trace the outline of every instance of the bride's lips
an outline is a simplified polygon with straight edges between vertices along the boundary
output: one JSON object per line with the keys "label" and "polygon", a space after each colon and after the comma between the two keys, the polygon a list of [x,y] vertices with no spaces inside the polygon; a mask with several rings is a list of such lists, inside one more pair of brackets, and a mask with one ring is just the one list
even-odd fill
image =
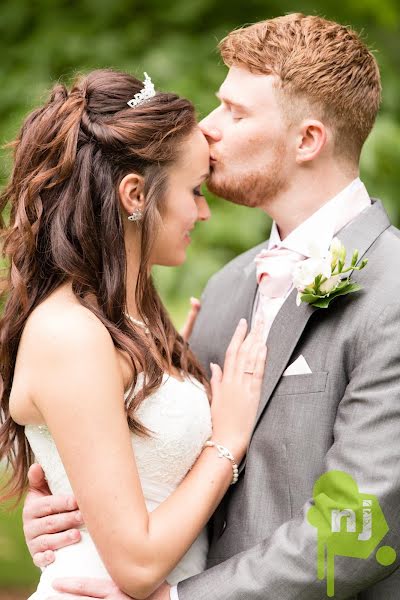
{"label": "bride's lips", "polygon": [[191,241],[191,238],[190,233],[194,228],[193,226],[192,228],[185,232],[184,237],[185,241],[188,243],[192,242]]}

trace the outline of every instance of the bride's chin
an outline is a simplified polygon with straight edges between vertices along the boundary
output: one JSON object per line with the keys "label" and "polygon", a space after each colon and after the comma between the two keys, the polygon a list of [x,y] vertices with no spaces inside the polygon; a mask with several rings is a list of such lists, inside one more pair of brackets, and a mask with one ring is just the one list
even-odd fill
{"label": "bride's chin", "polygon": [[179,256],[175,258],[177,259],[173,262],[174,263],[169,265],[171,266],[179,266],[183,264],[186,260],[186,253],[183,253],[182,256]]}
{"label": "bride's chin", "polygon": [[170,267],[176,267],[182,265],[186,260],[186,254],[187,253],[183,252],[173,257],[168,257],[168,259],[164,259],[156,262],[155,264],[159,266]]}

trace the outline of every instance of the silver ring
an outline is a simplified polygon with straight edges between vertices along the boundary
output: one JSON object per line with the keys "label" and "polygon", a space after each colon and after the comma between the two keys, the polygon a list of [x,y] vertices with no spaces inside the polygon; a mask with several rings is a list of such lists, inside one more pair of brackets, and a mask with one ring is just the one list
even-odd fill
{"label": "silver ring", "polygon": [[254,375],[254,371],[244,371],[244,374],[247,374]]}

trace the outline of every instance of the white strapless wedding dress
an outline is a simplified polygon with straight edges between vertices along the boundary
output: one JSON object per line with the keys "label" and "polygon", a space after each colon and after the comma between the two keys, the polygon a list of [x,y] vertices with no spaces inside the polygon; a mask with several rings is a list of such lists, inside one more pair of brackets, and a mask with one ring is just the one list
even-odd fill
{"label": "white strapless wedding dress", "polygon": [[[211,416],[209,402],[203,386],[196,379],[187,377],[182,382],[164,373],[163,382],[159,389],[143,401],[137,410],[137,418],[152,432],[151,437],[142,437],[132,434],[132,444],[148,511],[153,510],[175,490],[197,458],[205,441],[211,436]],[[82,537],[79,543],[57,550],[55,562],[44,569],[36,592],[31,596],[31,600],[42,600],[55,593],[51,583],[55,578],[74,576],[108,578],[110,577],[86,528],[82,526],[81,531]],[[43,468],[52,494],[71,494],[72,490],[54,442],[46,426],[27,425],[24,431],[37,461]],[[174,584],[186,578],[199,573],[205,569],[208,544],[206,531],[204,529],[167,579],[170,584]],[[136,392],[143,383],[140,375],[135,388]],[[97,454],[93,448],[93,461]],[[99,444],[108,442],[99,439]]]}

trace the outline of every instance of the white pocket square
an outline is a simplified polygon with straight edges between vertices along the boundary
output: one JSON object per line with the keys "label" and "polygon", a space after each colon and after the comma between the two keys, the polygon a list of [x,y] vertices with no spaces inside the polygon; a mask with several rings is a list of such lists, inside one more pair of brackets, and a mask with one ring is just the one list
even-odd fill
{"label": "white pocket square", "polygon": [[312,372],[308,364],[303,355],[300,355],[292,364],[287,367],[283,374],[283,376],[299,375],[304,374],[311,374]]}

